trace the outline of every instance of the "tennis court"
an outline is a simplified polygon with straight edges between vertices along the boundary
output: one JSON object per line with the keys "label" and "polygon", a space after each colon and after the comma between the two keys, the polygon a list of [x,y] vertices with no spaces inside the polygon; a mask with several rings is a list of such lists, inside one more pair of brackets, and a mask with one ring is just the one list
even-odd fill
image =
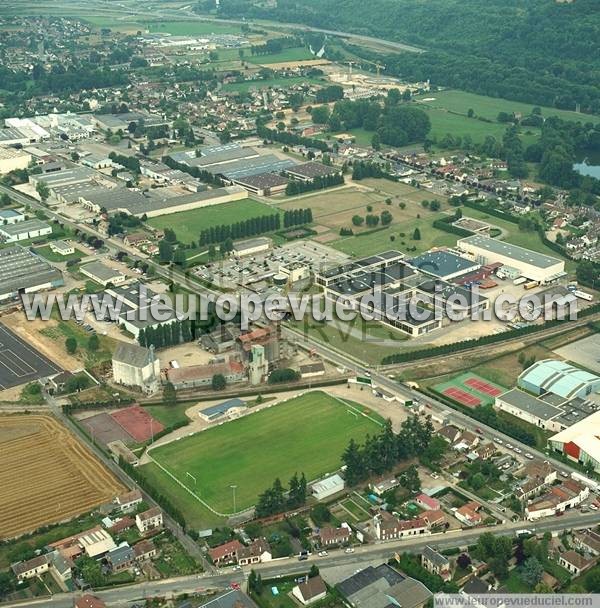
{"label": "tennis court", "polygon": [[460,403],[468,407],[473,408],[477,407],[481,405],[481,400],[477,397],[474,396],[467,393],[461,389],[453,387],[451,387],[444,390],[443,394]]}
{"label": "tennis court", "polygon": [[466,385],[478,391],[489,395],[495,397],[500,395],[503,391],[489,383],[490,382],[482,381],[477,378],[470,378],[465,381]]}
{"label": "tennis court", "polygon": [[507,389],[484,378],[470,372],[464,372],[464,373],[436,385],[433,388],[437,393],[445,396],[466,407],[474,408],[484,405],[493,404],[496,397],[507,391]]}

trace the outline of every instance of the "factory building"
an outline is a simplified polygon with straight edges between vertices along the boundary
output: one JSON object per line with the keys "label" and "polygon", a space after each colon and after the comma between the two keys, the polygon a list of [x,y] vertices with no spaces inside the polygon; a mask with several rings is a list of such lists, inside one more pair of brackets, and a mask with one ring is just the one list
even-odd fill
{"label": "factory building", "polygon": [[26,169],[33,158],[29,153],[9,147],[0,147],[0,175],[3,175],[15,170]]}
{"label": "factory building", "polygon": [[600,391],[600,377],[562,361],[558,360],[547,359],[538,361],[521,373],[518,379],[518,387],[534,395],[543,395],[547,393],[551,393],[565,399],[572,399],[577,397],[584,399],[593,393]]}
{"label": "factory building", "polygon": [[585,419],[551,437],[548,441],[551,448],[556,451],[565,456],[570,460],[583,465],[591,465],[596,473],[600,473],[600,410]]}
{"label": "factory building", "polygon": [[11,243],[35,238],[48,235],[52,233],[52,227],[46,222],[34,218],[32,219],[0,226],[0,239],[7,243]]}
{"label": "factory building", "polygon": [[485,265],[498,262],[507,266],[518,268],[521,275],[532,281],[537,281],[543,284],[554,280],[564,275],[565,267],[565,261],[496,239],[481,235],[474,235],[458,240],[457,245],[459,249],[473,256],[478,263]]}
{"label": "factory building", "polygon": [[61,272],[53,267],[49,263],[27,249],[18,245],[0,250],[0,301],[15,297],[22,293],[30,293],[62,286],[64,282]]}

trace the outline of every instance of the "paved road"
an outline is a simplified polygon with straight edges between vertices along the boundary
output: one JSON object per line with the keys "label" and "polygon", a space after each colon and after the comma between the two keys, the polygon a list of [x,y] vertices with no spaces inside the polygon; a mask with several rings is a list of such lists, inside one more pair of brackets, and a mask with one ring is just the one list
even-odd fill
{"label": "paved road", "polygon": [[[498,535],[514,536],[517,530],[526,529],[534,533],[555,532],[589,527],[600,523],[600,513],[586,514],[573,513],[539,522],[526,524],[519,522],[493,527],[462,530],[410,539],[378,543],[357,548],[353,554],[347,554],[340,550],[333,551],[326,557],[311,556],[309,560],[301,562],[293,558],[255,565],[254,569],[260,571],[263,579],[281,577],[306,572],[312,563],[316,563],[321,569],[351,564],[358,569],[372,561],[385,561],[398,552],[420,552],[427,545],[431,545],[441,550],[457,547],[464,547],[474,543],[482,532],[489,530]],[[116,589],[94,592],[110,606],[126,606],[138,600],[155,596],[200,592],[210,589],[222,589],[228,587],[233,583],[243,584],[249,572],[249,568],[241,570],[228,569],[217,575],[197,575],[181,577],[162,581],[142,583]],[[51,599],[3,604],[8,607],[38,606],[42,608],[72,608],[74,594],[57,594]]]}
{"label": "paved road", "polygon": [[[528,452],[539,459],[547,460],[560,470],[566,471],[570,473],[578,471],[576,468],[530,446],[522,443],[472,418],[429,396],[398,383],[377,371],[371,371],[370,375],[374,384],[406,399],[418,400],[429,405],[432,414],[445,415],[449,422],[463,428],[473,431],[480,430],[482,436],[488,439],[499,438],[504,442],[520,448],[523,453]],[[314,349],[323,357],[347,369],[360,374],[370,373],[366,366],[359,364],[349,356],[344,355],[322,343],[304,335],[300,332],[286,327],[282,331],[287,337],[300,343],[304,343]]]}

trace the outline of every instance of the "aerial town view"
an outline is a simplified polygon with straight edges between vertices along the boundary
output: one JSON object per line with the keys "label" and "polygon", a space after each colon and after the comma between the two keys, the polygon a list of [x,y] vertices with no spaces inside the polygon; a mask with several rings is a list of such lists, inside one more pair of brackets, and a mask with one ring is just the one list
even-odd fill
{"label": "aerial town view", "polygon": [[453,608],[459,606],[600,605],[600,469],[600,13],[594,0],[330,0],[1,0],[0,19],[0,607],[81,608]]}

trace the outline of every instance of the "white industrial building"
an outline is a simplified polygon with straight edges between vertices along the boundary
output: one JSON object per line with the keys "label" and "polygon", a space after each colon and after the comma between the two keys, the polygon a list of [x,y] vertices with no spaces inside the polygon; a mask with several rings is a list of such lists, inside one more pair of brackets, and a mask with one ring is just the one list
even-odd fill
{"label": "white industrial building", "polygon": [[7,225],[25,221],[25,215],[21,212],[14,209],[4,209],[0,211],[0,225]]}
{"label": "white industrial building", "polygon": [[32,219],[0,226],[0,238],[7,243],[11,243],[30,239],[48,235],[52,233],[52,227],[46,222],[36,218]]}
{"label": "white industrial building", "polygon": [[12,247],[8,247],[0,250],[0,301],[17,296],[21,293],[30,293],[64,285],[62,274],[59,270],[53,267],[45,260],[23,247],[17,245]]}
{"label": "white industrial building", "polygon": [[341,476],[337,474],[333,475],[311,485],[311,490],[313,497],[317,500],[323,500],[341,491],[345,488],[345,483]]}
{"label": "white industrial building", "polygon": [[8,147],[0,147],[0,174],[6,174],[12,171],[22,169],[26,169],[29,165],[32,159],[32,155],[26,152]]}
{"label": "white industrial building", "polygon": [[233,251],[236,256],[241,257],[253,255],[267,251],[271,248],[272,242],[270,238],[266,237],[256,237],[258,238],[235,242],[233,247]]}
{"label": "white industrial building", "polygon": [[507,266],[518,268],[521,275],[530,280],[546,283],[563,275],[565,270],[565,264],[563,260],[546,255],[493,238],[477,234],[458,240],[457,245],[461,250],[473,256],[478,263],[485,265],[497,262]]}
{"label": "white industrial building", "polygon": [[112,359],[113,381],[118,384],[141,389],[146,394],[151,394],[157,392],[160,386],[160,363],[153,346],[147,348],[132,344],[122,342],[117,345]]}
{"label": "white industrial building", "polygon": [[118,285],[122,283],[126,280],[126,276],[119,271],[106,266],[100,262],[95,261],[80,267],[80,272],[97,283],[105,287],[110,284],[114,285]]}
{"label": "white industrial building", "polygon": [[74,254],[75,250],[73,245],[62,240],[58,240],[50,242],[50,249],[53,253],[64,256],[70,255]]}
{"label": "white industrial building", "polygon": [[570,460],[585,465],[590,464],[598,474],[600,471],[600,410],[596,413],[575,424],[551,437],[548,441],[551,448],[567,457]]}

